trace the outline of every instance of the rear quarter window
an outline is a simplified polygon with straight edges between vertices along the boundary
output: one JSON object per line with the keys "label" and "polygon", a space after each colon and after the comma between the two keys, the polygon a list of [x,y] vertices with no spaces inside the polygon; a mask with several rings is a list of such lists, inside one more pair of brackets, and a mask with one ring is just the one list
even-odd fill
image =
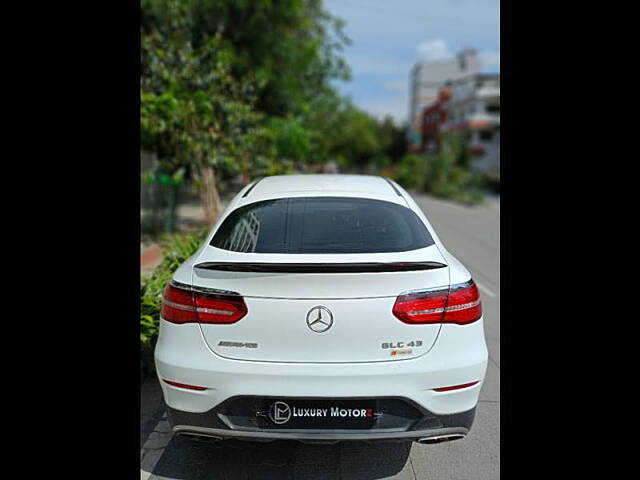
{"label": "rear quarter window", "polygon": [[426,227],[416,214],[408,208],[393,203],[378,200],[340,197],[307,197],[303,198],[286,198],[256,202],[236,209],[226,218],[210,242],[212,246],[231,251],[261,253],[319,254],[358,253],[377,253],[407,251],[427,247],[434,243]]}

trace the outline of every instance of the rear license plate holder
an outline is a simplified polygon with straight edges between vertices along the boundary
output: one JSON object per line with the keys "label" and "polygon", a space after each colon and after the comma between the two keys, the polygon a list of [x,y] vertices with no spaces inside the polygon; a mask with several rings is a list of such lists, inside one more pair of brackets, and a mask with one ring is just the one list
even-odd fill
{"label": "rear license plate holder", "polygon": [[354,399],[342,400],[320,399],[275,399],[262,401],[256,412],[256,418],[262,428],[275,429],[365,429],[373,427],[381,414],[378,412],[376,402],[369,399]]}

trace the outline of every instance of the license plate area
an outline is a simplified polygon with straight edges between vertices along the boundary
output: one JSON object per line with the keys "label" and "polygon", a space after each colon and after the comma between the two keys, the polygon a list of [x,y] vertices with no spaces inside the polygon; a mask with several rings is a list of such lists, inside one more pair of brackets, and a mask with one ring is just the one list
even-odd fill
{"label": "license plate area", "polygon": [[237,397],[230,401],[226,402],[218,412],[218,417],[232,429],[253,430],[379,430],[394,430],[402,431],[408,429],[423,416],[415,407],[400,399],[378,399],[374,398],[350,399],[328,399],[261,397]]}
{"label": "license plate area", "polygon": [[279,429],[369,429],[375,424],[376,419],[383,414],[377,410],[377,402],[369,400],[293,400],[287,399],[261,403],[261,408],[256,411],[256,415],[262,428]]}

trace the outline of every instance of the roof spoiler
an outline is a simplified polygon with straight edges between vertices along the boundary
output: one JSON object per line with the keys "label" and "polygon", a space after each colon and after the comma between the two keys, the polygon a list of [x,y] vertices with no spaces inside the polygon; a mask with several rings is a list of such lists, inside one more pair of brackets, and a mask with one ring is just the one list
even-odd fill
{"label": "roof spoiler", "polygon": [[194,268],[209,270],[240,272],[296,273],[354,273],[377,272],[396,272],[429,270],[447,267],[444,263],[430,261],[423,262],[392,262],[388,263],[380,262],[338,263],[290,263],[244,262],[205,262],[195,265]]}

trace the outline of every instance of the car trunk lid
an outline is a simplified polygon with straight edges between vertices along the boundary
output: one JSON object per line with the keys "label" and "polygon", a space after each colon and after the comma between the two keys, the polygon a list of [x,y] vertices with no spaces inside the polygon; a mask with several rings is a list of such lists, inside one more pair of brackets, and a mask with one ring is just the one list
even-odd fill
{"label": "car trunk lid", "polygon": [[235,324],[200,324],[204,338],[213,353],[226,358],[240,360],[280,362],[322,363],[393,361],[417,357],[427,353],[436,340],[441,325],[408,325],[398,320],[391,312],[397,295],[410,290],[447,286],[449,282],[448,265],[434,244],[418,251],[376,254],[306,255],[250,254],[207,247],[194,263],[192,283],[194,289],[231,291],[243,297],[248,309],[247,315]]}

